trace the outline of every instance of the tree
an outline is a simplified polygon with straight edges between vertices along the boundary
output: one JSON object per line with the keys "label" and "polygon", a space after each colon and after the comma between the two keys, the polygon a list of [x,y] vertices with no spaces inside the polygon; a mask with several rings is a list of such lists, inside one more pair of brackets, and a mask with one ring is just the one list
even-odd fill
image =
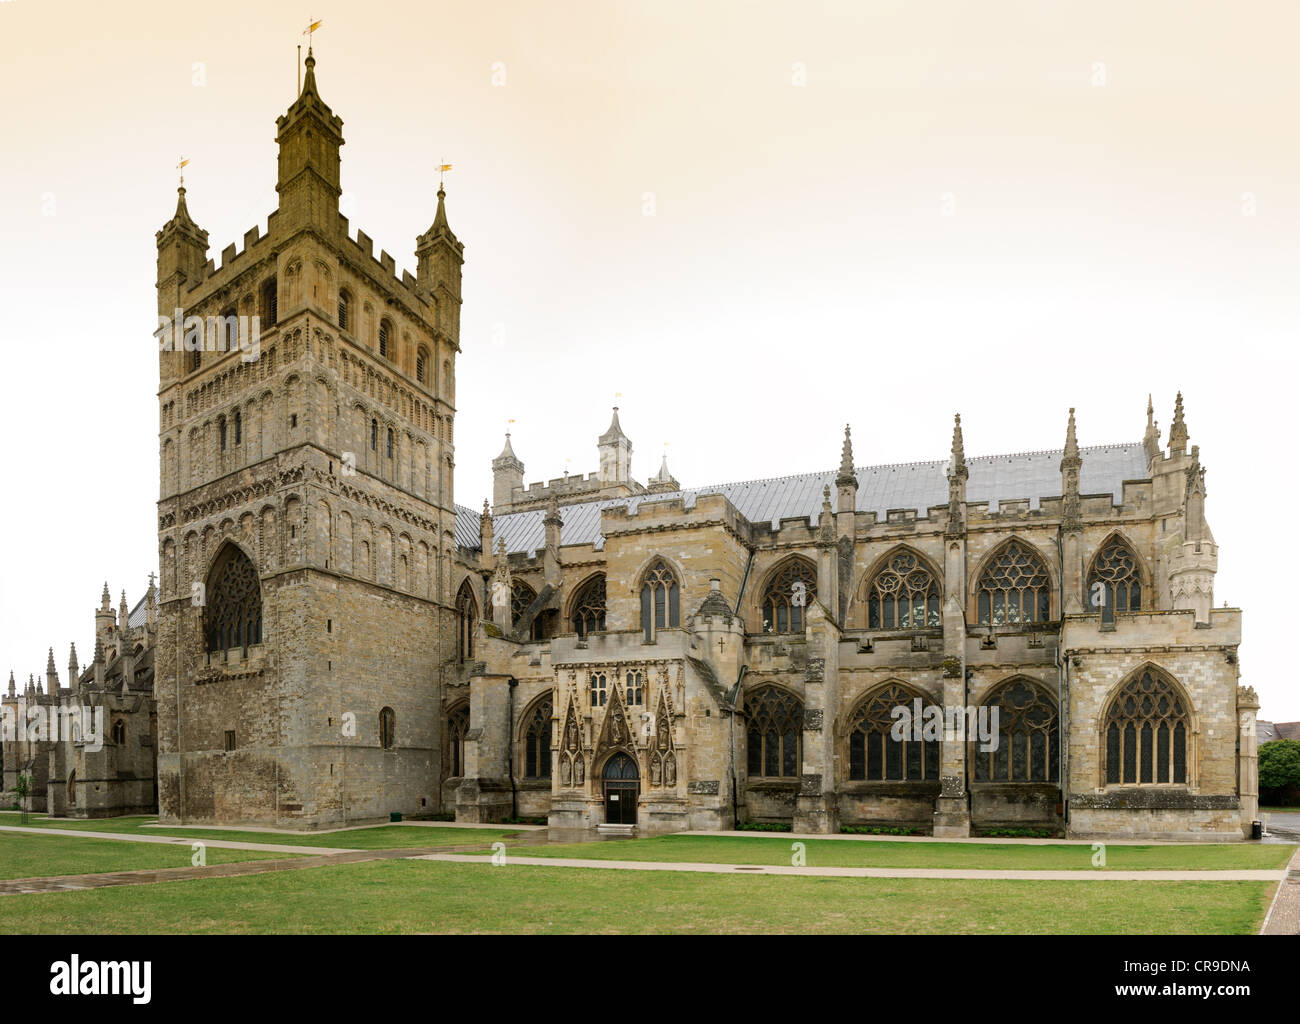
{"label": "tree", "polygon": [[1267,789],[1274,790],[1300,786],[1300,741],[1285,739],[1265,743],[1259,747],[1258,758],[1259,783],[1261,790]]}
{"label": "tree", "polygon": [[30,791],[30,781],[29,777],[21,773],[16,776],[15,789],[22,813],[21,823],[26,824],[28,820],[27,814],[28,810],[27,803],[27,797]]}

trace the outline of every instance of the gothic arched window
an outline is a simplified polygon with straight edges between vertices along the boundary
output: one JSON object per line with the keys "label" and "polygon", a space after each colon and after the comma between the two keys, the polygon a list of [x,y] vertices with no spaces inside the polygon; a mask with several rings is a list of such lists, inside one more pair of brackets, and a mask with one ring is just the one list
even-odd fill
{"label": "gothic arched window", "polygon": [[447,713],[446,748],[447,777],[452,778],[460,778],[464,776],[465,768],[465,746],[466,736],[469,730],[469,702],[463,702]]}
{"label": "gothic arched window", "polygon": [[269,327],[273,326],[277,323],[278,315],[278,292],[276,278],[271,278],[262,285],[262,326]]}
{"label": "gothic arched window", "polygon": [[234,436],[233,441],[233,446],[239,446],[242,441],[242,415],[241,410],[237,409],[233,413],[232,419]]}
{"label": "gothic arched window", "polygon": [[198,371],[201,367],[202,352],[198,349],[194,349],[189,354],[189,371],[192,372]]}
{"label": "gothic arched window", "polygon": [[416,376],[417,380],[421,385],[426,384],[427,364],[428,355],[427,350],[422,347],[417,351],[416,362]]}
{"label": "gothic arched window", "polygon": [[520,580],[512,580],[511,585],[510,623],[517,624],[538,595],[528,584]]}
{"label": "gothic arched window", "polygon": [[370,425],[370,447],[372,451],[377,451],[378,433],[378,425],[377,420],[372,418]]}
{"label": "gothic arched window", "polygon": [[674,574],[664,561],[659,560],[644,574],[641,592],[641,624],[646,642],[653,642],[657,629],[679,626],[680,612],[680,590],[678,582]]}
{"label": "gothic arched window", "polygon": [[389,359],[391,330],[391,325],[387,319],[380,321],[379,332],[379,355],[384,358]]}
{"label": "gothic arched window", "polygon": [[457,659],[462,662],[472,658],[475,622],[478,617],[477,603],[468,579],[460,587],[455,604],[457,623]]}
{"label": "gothic arched window", "polygon": [[119,718],[115,720],[112,729],[112,740],[114,744],[121,745],[126,742],[126,728],[125,721]]}
{"label": "gothic arched window", "polygon": [[816,573],[812,566],[802,559],[793,559],[772,576],[764,592],[762,601],[763,633],[802,633],[804,629],[806,607],[816,595]]}
{"label": "gothic arched window", "polygon": [[380,744],[383,749],[392,749],[395,743],[395,713],[392,708],[387,706],[381,709],[379,716],[379,730]]}
{"label": "gothic arched window", "polygon": [[996,625],[1048,621],[1050,617],[1050,594],[1048,573],[1042,558],[1024,543],[1013,541],[1005,545],[989,563],[980,578],[978,590],[979,624]]}
{"label": "gothic arched window", "polygon": [[747,731],[748,775],[752,777],[799,778],[801,764],[800,751],[803,716],[803,704],[793,694],[773,686],[765,686],[745,695],[745,709],[748,716]]}
{"label": "gothic arched window", "polygon": [[605,630],[606,600],[606,578],[603,574],[592,578],[583,586],[575,597],[571,615],[574,630],[580,638],[585,637],[592,632]]}
{"label": "gothic arched window", "polygon": [[262,643],[262,608],[258,575],[250,559],[235,544],[227,544],[218,555],[209,574],[204,594],[204,627],[206,651],[215,652],[247,647]]}
{"label": "gothic arched window", "polygon": [[941,626],[938,583],[924,562],[911,552],[901,551],[888,558],[884,568],[879,571],[868,587],[868,629],[900,629]]}
{"label": "gothic arched window", "polygon": [[[849,779],[856,780],[938,781],[942,727],[934,737],[935,726],[931,724],[927,738],[927,718],[933,722],[934,712],[927,712],[927,707],[939,708],[932,701],[897,684],[890,684],[863,702],[850,718],[849,744]],[[900,706],[908,710],[908,717],[897,719],[892,712]],[[905,727],[900,727],[901,739],[894,737],[894,726],[901,721]],[[918,697],[921,715],[917,721]]]}
{"label": "gothic arched window", "polygon": [[1105,731],[1104,763],[1106,784],[1186,784],[1188,780],[1188,738],[1191,727],[1189,709],[1176,687],[1148,669],[1122,687],[1113,699],[1103,720]]}
{"label": "gothic arched window", "polygon": [[1056,782],[1059,778],[1059,744],[1058,715],[1055,703],[1039,689],[1017,679],[1001,686],[983,702],[983,706],[998,709],[996,749],[986,751],[972,740],[976,782]]}
{"label": "gothic arched window", "polygon": [[342,289],[339,294],[337,312],[338,327],[342,330],[350,330],[350,309],[351,299],[349,293]]}
{"label": "gothic arched window", "polygon": [[394,456],[394,433],[392,429],[388,427],[386,435],[386,457],[391,460]]}
{"label": "gothic arched window", "polygon": [[1098,603],[1103,622],[1113,621],[1115,613],[1135,612],[1141,610],[1141,576],[1136,555],[1122,539],[1114,538],[1102,547],[1095,558],[1088,580],[1086,603],[1090,608],[1096,608]]}
{"label": "gothic arched window", "polygon": [[553,705],[550,697],[545,697],[534,705],[531,713],[525,717],[525,754],[524,777],[530,779],[549,779],[551,775],[551,758]]}

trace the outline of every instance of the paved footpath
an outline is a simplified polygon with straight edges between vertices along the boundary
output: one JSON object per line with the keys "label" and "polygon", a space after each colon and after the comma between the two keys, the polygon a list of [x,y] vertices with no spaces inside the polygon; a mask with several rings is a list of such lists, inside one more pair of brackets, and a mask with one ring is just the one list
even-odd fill
{"label": "paved footpath", "polygon": [[1300,935],[1300,850],[1298,850],[1289,863],[1285,879],[1280,883],[1269,911],[1261,928],[1260,934],[1275,935]]}
{"label": "paved footpath", "polygon": [[[518,856],[507,853],[507,864],[528,866],[628,870],[697,872],[839,877],[1060,881],[1279,881],[1287,876],[1285,870],[1156,870],[1134,871],[1097,870],[1035,870],[839,867],[799,867],[780,865],[742,865],[711,863],[632,861]],[[491,856],[438,852],[419,855],[417,859],[486,865],[492,866]]]}
{"label": "paved footpath", "polygon": [[144,843],[192,846],[197,841],[209,847],[263,852],[326,855],[361,852],[351,849],[256,843],[252,842],[189,837],[159,836],[39,827],[12,826],[0,825],[0,832],[15,832],[45,835],[68,836]]}
{"label": "paved footpath", "polygon": [[68,875],[10,880],[0,880],[0,896],[46,893],[222,877],[232,877],[303,869],[375,860],[413,858],[432,853],[439,848],[423,848],[357,851],[331,851],[329,856],[308,856],[285,860],[266,860],[197,867],[183,867],[167,869],[149,869],[81,875]]}

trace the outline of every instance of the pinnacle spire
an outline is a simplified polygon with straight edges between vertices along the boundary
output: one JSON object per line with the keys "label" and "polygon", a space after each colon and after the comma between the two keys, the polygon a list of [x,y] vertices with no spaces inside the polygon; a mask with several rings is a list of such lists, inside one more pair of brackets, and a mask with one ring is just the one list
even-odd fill
{"label": "pinnacle spire", "polygon": [[1069,411],[1069,416],[1067,428],[1067,434],[1064,452],[1065,459],[1072,460],[1079,460],[1079,450],[1077,440],[1075,417],[1075,411],[1072,406]]}
{"label": "pinnacle spire", "polygon": [[101,610],[107,611],[111,609],[111,599],[107,583],[105,580],[101,597]]}
{"label": "pinnacle spire", "polygon": [[1174,416],[1169,435],[1170,455],[1185,454],[1187,447],[1188,433],[1184,418],[1183,398],[1180,390],[1176,396]]}
{"label": "pinnacle spire", "polygon": [[513,450],[511,443],[511,434],[508,430],[505,435],[505,442],[503,448],[497,459],[508,458],[517,459],[517,456]]}
{"label": "pinnacle spire", "polygon": [[304,62],[305,71],[302,88],[300,96],[306,96],[309,94],[319,99],[314,74],[314,68],[316,63],[310,43],[309,44],[309,50]]}
{"label": "pinnacle spire", "polygon": [[446,191],[441,184],[437,193],[437,205],[435,217],[431,230],[432,234],[445,233],[453,238],[455,237],[448,224],[445,206]]}
{"label": "pinnacle spire", "polygon": [[47,675],[50,674],[56,673],[56,670],[52,645],[49,649],[47,664]]}
{"label": "pinnacle spire", "polygon": [[961,426],[960,413],[955,413],[950,463],[948,475],[965,478],[968,474],[964,453],[964,440]]}
{"label": "pinnacle spire", "polygon": [[613,413],[610,425],[606,432],[599,439],[599,443],[603,444],[627,438],[621,428],[618,415],[619,406],[613,406]]}
{"label": "pinnacle spire", "polygon": [[844,433],[839,471],[835,482],[837,487],[851,486],[856,487],[857,481],[854,471],[854,461],[850,425],[846,423]]}
{"label": "pinnacle spire", "polygon": [[12,697],[16,695],[16,687],[13,669],[11,669],[8,688],[8,696]]}
{"label": "pinnacle spire", "polygon": [[1143,439],[1143,444],[1148,463],[1155,459],[1160,454],[1160,447],[1159,440],[1160,432],[1154,419],[1154,409],[1151,395],[1149,393],[1147,411],[1147,424]]}

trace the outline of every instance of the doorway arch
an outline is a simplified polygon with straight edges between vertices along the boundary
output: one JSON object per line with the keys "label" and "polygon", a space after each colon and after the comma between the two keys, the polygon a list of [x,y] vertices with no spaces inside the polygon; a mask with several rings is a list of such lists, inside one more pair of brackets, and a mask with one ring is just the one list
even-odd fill
{"label": "doorway arch", "polygon": [[635,761],[627,754],[620,751],[611,756],[605,763],[602,773],[603,790],[605,805],[605,821],[609,824],[635,825],[637,821],[637,804],[639,793],[639,773]]}

